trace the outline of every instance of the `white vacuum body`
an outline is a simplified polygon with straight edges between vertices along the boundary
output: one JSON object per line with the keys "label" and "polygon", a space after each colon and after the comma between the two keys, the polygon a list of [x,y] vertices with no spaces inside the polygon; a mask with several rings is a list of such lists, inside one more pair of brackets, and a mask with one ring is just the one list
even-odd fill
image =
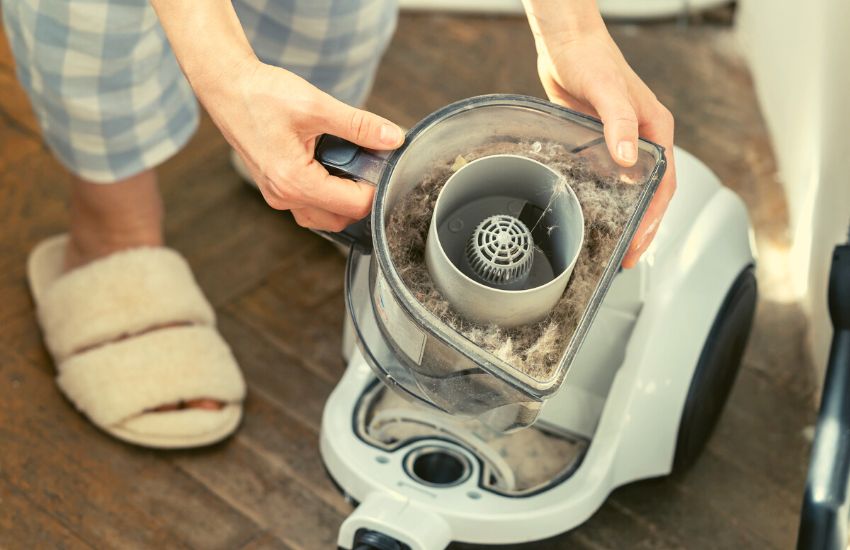
{"label": "white vacuum body", "polygon": [[[716,419],[734,378],[752,320],[756,296],[749,222],[744,206],[702,163],[684,151],[677,151],[678,189],[653,244],[635,269],[617,272],[565,376],[546,399],[546,407],[525,418],[526,430],[502,432],[477,414],[494,403],[471,393],[464,400],[457,390],[490,388],[501,399],[506,396],[503,380],[471,361],[464,364],[484,376],[485,384],[458,386],[453,378],[466,378],[464,371],[451,370],[429,378],[409,365],[409,350],[397,345],[383,327],[374,300],[378,276],[375,258],[353,252],[348,263],[346,297],[353,322],[346,329],[348,369],[326,404],[322,421],[321,454],[331,477],[359,505],[340,527],[338,543],[344,549],[440,550],[453,541],[480,544],[508,544],[544,539],[576,527],[589,518],[616,486],[682,469],[696,458]],[[509,208],[482,216],[454,246],[455,261],[446,253],[438,270],[453,270],[490,291],[511,292],[510,284],[528,285],[530,274],[525,254],[530,224]],[[468,249],[473,238],[505,242],[510,274],[493,276]],[[514,398],[528,396],[514,385]],[[423,354],[442,349],[425,346]],[[516,422],[514,410],[506,425]]]}

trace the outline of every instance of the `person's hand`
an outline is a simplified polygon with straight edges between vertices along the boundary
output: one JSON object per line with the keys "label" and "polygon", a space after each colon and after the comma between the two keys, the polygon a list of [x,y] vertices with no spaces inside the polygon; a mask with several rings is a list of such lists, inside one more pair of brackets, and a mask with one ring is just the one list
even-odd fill
{"label": "person's hand", "polygon": [[382,150],[395,149],[403,143],[404,135],[400,128],[379,116],[344,104],[289,71],[251,60],[243,70],[234,68],[227,86],[217,86],[217,92],[201,98],[207,109],[227,140],[242,158],[268,204],[277,210],[291,210],[298,224],[304,227],[338,232],[370,212],[374,188],[369,184],[331,176],[314,157],[316,138],[322,134],[332,134],[367,148]]}
{"label": "person's hand", "polygon": [[674,121],[671,114],[632,70],[595,11],[597,17],[586,16],[576,28],[555,30],[552,25],[531,18],[538,52],[538,71],[544,88],[551,101],[600,118],[603,122],[606,145],[615,161],[623,167],[633,166],[637,159],[637,140],[639,135],[664,147],[668,165],[665,174],[622,262],[625,268],[633,267],[650,244],[676,188],[675,167],[673,152]]}
{"label": "person's hand", "polygon": [[242,158],[267,202],[275,209],[290,209],[299,225],[316,229],[338,231],[369,213],[374,191],[371,185],[330,176],[314,158],[315,139],[326,132],[367,148],[382,150],[395,149],[403,143],[404,135],[397,126],[378,116],[349,106],[333,98],[292,73],[260,62],[251,47],[231,2],[199,2],[191,0],[150,0],[179,63],[194,91],[226,138]]}

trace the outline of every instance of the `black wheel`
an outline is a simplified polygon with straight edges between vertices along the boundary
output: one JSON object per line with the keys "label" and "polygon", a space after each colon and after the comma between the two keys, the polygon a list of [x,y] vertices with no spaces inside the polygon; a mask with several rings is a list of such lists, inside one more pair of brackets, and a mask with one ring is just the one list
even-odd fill
{"label": "black wheel", "polygon": [[360,529],[355,535],[355,540],[353,550],[409,550],[408,546],[401,543],[389,536],[379,532]]}
{"label": "black wheel", "polygon": [[713,324],[703,348],[692,379],[683,411],[679,429],[673,467],[674,474],[684,472],[695,462],[713,431],[736,377],[751,329],[757,300],[757,285],[753,268],[749,267],[740,273],[730,288]]}

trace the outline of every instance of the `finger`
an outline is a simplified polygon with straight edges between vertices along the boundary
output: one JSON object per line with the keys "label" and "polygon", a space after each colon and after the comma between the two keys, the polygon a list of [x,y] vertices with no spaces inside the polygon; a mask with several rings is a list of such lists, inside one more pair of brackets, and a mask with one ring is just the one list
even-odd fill
{"label": "finger", "polygon": [[653,96],[647,95],[650,99],[640,109],[641,122],[640,127],[640,132],[643,137],[664,147],[667,164],[664,176],[648,208],[631,244],[630,248],[623,262],[623,267],[632,267],[639,259],[652,242],[664,215],[677,187],[674,148],[674,120],[672,114]]}
{"label": "finger", "polygon": [[665,212],[672,198],[672,194],[656,194],[642,221],[622,262],[623,267],[628,269],[634,267],[649,247],[654,239],[662,221]]}
{"label": "finger", "polygon": [[587,99],[603,121],[605,140],[610,153],[616,162],[622,166],[627,167],[634,165],[637,160],[638,121],[636,112],[630,100],[626,86],[613,80],[598,80],[587,95]]}
{"label": "finger", "polygon": [[[635,266],[652,242],[659,227],[666,206],[669,201],[661,201],[657,198],[654,198],[649,208],[643,218],[626,254],[623,259],[622,266],[627,269]],[[659,205],[662,209],[659,213],[658,209]],[[652,205],[656,205],[655,209]]]}
{"label": "finger", "polygon": [[653,99],[648,105],[640,109],[640,123],[639,130],[642,137],[664,146],[667,157],[668,165],[667,175],[671,174],[675,177],[675,172],[669,169],[673,163],[674,121],[672,113],[656,100]]}
{"label": "finger", "polygon": [[295,208],[291,210],[292,214],[299,226],[311,229],[335,232],[341,231],[356,221],[352,219],[316,208],[308,207],[303,208]]}
{"label": "finger", "polygon": [[622,263],[623,267],[630,268],[634,266],[653,241],[671,200],[676,190],[675,166],[672,147],[667,155],[668,164],[665,174],[636,232],[629,249]]}
{"label": "finger", "polygon": [[318,114],[323,126],[318,132],[332,134],[366,148],[382,150],[396,149],[404,142],[404,132],[395,124],[381,117],[370,112],[352,107],[326,94],[327,101],[322,105],[322,112]]}
{"label": "finger", "polygon": [[375,189],[373,185],[363,182],[331,176],[324,167],[316,161],[312,161],[298,175],[297,179],[293,183],[298,204],[323,210],[355,220],[361,219],[368,215],[371,209]]}
{"label": "finger", "polygon": [[669,162],[665,175],[661,182],[647,209],[624,258],[622,264],[624,268],[633,268],[651,244],[660,226],[662,220],[676,189],[675,164],[672,159],[672,147],[668,156]]}

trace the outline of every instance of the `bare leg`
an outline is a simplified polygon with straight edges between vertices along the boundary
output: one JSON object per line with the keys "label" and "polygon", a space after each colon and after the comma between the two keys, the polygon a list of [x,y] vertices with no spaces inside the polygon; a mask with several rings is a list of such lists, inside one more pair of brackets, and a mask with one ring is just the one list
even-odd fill
{"label": "bare leg", "polygon": [[[147,246],[161,246],[163,242],[162,220],[163,210],[155,172],[148,170],[132,177],[107,185],[94,183],[74,177],[72,181],[70,213],[71,219],[70,240],[65,259],[65,269],[68,271],[97,259],[121,250]],[[212,399],[201,398],[178,404],[167,404],[154,410],[161,411],[173,410],[183,407],[199,408],[213,410],[221,408],[222,404]]]}
{"label": "bare leg", "polygon": [[89,182],[75,177],[72,179],[70,212],[71,220],[70,234],[71,238],[65,260],[66,271],[120,250],[145,246],[161,246],[163,242],[162,224],[163,212],[155,171],[149,170],[121,181],[106,185]]}

